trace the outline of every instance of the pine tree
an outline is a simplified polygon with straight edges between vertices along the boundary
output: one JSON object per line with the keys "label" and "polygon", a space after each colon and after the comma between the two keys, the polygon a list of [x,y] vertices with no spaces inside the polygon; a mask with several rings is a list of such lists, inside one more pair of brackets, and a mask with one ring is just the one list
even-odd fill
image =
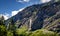
{"label": "pine tree", "polygon": [[0,25],[4,25],[4,16],[0,16]]}
{"label": "pine tree", "polygon": [[5,22],[4,17],[5,16],[0,16],[0,36],[6,36],[7,32],[6,27],[4,24],[4,20]]}

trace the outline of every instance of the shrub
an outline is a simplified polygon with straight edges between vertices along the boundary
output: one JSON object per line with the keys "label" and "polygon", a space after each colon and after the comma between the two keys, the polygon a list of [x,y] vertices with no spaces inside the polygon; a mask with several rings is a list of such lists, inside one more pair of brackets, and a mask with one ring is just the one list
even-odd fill
{"label": "shrub", "polygon": [[51,31],[49,31],[45,29],[40,29],[42,30],[37,30],[33,32],[30,36],[56,36],[56,33],[55,33]]}
{"label": "shrub", "polygon": [[7,31],[7,36],[13,36],[13,32],[11,31]]}
{"label": "shrub", "polygon": [[4,25],[0,25],[0,36],[6,36],[7,32],[6,27]]}
{"label": "shrub", "polygon": [[24,25],[23,27],[16,29],[16,35],[21,36],[25,36],[26,34],[24,33],[28,30],[27,29]]}

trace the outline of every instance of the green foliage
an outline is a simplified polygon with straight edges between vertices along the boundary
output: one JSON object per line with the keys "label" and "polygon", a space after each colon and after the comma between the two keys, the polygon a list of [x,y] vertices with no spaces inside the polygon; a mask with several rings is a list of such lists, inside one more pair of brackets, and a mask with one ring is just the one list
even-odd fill
{"label": "green foliage", "polygon": [[56,33],[43,29],[39,30],[37,30],[33,32],[30,36],[56,36]]}
{"label": "green foliage", "polygon": [[[1,20],[0,21],[0,25],[1,23],[0,28],[0,36],[58,36],[60,35],[54,32],[50,31],[49,31],[45,29],[42,29],[34,31],[28,31],[27,25],[26,27],[25,25],[19,28],[15,28],[15,24],[11,18],[11,20],[8,27],[9,30],[6,29],[8,28],[4,27],[6,26],[2,24],[4,24],[4,19],[3,19]],[[55,22],[54,24],[52,23],[53,24],[52,27],[55,23],[60,22],[60,20],[53,21]]]}
{"label": "green foliage", "polygon": [[25,36],[30,36],[32,33],[32,31],[27,31],[25,34]]}
{"label": "green foliage", "polygon": [[12,31],[8,31],[7,34],[7,36],[13,36],[13,32]]}
{"label": "green foliage", "polygon": [[23,26],[23,27],[16,29],[16,34],[19,36],[25,36],[25,32],[27,31],[27,28]]}
{"label": "green foliage", "polygon": [[6,36],[7,32],[5,31],[7,31],[5,26],[4,25],[0,25],[0,36]]}
{"label": "green foliage", "polygon": [[15,30],[11,31],[6,30],[6,27],[2,25],[0,25],[0,36],[60,36],[56,33],[51,31],[45,30],[47,29],[42,29],[34,31],[30,32],[32,31],[28,31],[26,27],[24,26],[20,28],[18,28],[14,31]]}

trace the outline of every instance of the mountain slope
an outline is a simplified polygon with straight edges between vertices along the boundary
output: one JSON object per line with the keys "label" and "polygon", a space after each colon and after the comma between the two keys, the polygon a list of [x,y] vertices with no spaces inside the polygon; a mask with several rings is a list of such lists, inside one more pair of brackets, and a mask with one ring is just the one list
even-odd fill
{"label": "mountain slope", "polygon": [[[53,28],[53,26],[59,25],[60,24],[59,21],[60,23],[60,18],[59,20],[60,16],[59,13],[60,15],[60,2],[53,2],[55,3],[47,2],[49,3],[39,4],[30,6],[26,8],[22,11],[20,12],[16,15],[10,18],[5,22],[8,23],[10,22],[8,21],[12,18],[14,22],[14,24],[15,22],[17,27],[18,25],[18,28],[24,25],[27,26],[28,30],[35,30],[43,28],[50,30],[51,30],[51,26]],[[57,28],[56,26],[55,28]],[[56,23],[55,24],[55,22],[56,22]],[[48,27],[49,27],[49,28],[48,29]],[[52,29],[52,30],[53,30],[54,29]],[[58,23],[59,23],[59,24],[58,24]]]}

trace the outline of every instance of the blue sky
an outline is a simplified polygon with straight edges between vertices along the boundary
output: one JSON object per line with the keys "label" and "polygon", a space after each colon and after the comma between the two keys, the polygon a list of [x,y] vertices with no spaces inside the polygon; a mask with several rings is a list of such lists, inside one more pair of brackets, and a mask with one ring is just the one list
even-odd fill
{"label": "blue sky", "polygon": [[12,16],[16,15],[19,11],[22,11],[25,7],[35,4],[39,4],[44,3],[49,1],[51,0],[0,0],[0,15],[2,15],[6,18],[4,19],[7,19]]}

